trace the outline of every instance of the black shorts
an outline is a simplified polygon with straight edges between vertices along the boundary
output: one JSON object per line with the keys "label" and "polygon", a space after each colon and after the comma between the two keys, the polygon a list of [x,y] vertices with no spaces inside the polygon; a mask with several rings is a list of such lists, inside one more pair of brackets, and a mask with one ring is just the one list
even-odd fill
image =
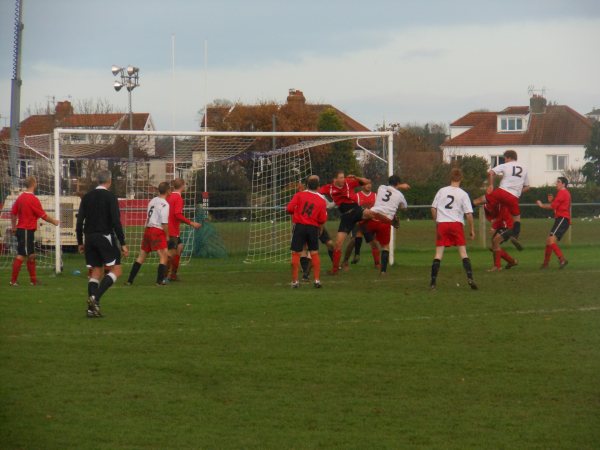
{"label": "black shorts", "polygon": [[323,227],[320,235],[319,236],[320,243],[327,244],[327,242],[331,240],[331,238],[326,228],[324,227]]}
{"label": "black shorts", "polygon": [[319,227],[302,224],[294,224],[293,233],[291,243],[291,250],[294,252],[302,252],[306,243],[308,251],[318,251],[319,237]]}
{"label": "black shorts", "polygon": [[120,252],[115,240],[109,235],[104,235],[100,233],[93,233],[85,235],[85,257],[87,267],[97,267],[112,266],[120,264]]}
{"label": "black shorts", "polygon": [[21,256],[27,256],[35,253],[34,247],[35,237],[35,230],[28,230],[17,228],[16,232],[17,242],[17,254]]}
{"label": "black shorts", "polygon": [[557,217],[550,231],[549,235],[554,236],[560,241],[563,236],[568,229],[570,225],[568,219],[563,217]]}
{"label": "black shorts", "polygon": [[512,235],[512,230],[508,228],[504,227],[501,228],[497,229],[496,229],[493,236],[492,235],[492,240],[498,235],[502,237],[502,243],[507,242],[505,241],[509,240]]}
{"label": "black shorts", "polygon": [[362,220],[363,210],[358,204],[344,204],[339,207],[341,213],[340,224],[338,228],[338,232],[350,233],[358,222]]}
{"label": "black shorts", "polygon": [[183,243],[180,237],[178,236],[169,236],[168,243],[167,243],[169,251],[177,248],[179,244],[181,244]]}

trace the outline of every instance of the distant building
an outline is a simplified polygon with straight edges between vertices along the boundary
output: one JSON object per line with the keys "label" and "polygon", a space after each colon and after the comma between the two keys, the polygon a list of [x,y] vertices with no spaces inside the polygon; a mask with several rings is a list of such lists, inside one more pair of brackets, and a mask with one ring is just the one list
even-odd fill
{"label": "distant building", "polygon": [[486,159],[491,167],[504,162],[503,154],[506,149],[516,150],[520,161],[528,167],[530,184],[534,186],[551,185],[567,169],[580,169],[585,163],[585,145],[590,138],[592,121],[566,105],[548,105],[545,98],[536,94],[531,97],[529,106],[510,106],[499,112],[471,112],[450,124],[450,137],[442,146],[444,160],[448,162],[469,155],[481,156]]}

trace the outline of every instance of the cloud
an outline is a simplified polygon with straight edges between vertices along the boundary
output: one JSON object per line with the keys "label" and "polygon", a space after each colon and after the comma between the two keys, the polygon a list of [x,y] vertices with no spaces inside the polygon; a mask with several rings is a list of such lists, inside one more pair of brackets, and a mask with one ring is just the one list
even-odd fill
{"label": "cloud", "polygon": [[[141,70],[141,87],[133,93],[134,110],[151,112],[159,129],[171,129],[171,116],[174,109],[177,129],[198,129],[197,113],[205,102],[219,97],[253,104],[258,99],[284,101],[288,88],[302,89],[309,102],[331,103],[370,127],[382,121],[451,121],[471,110],[479,108],[502,109],[507,105],[527,105],[527,86],[547,87],[548,97],[584,112],[599,103],[600,93],[596,78],[600,66],[594,47],[600,36],[600,18],[482,26],[458,26],[426,27],[398,30],[376,45],[334,55],[304,54],[294,60],[281,59],[269,63],[249,62],[230,67],[209,68],[207,97],[204,74],[200,68],[177,68],[174,84],[169,70]],[[59,99],[69,94],[74,98],[102,97],[120,106],[127,106],[126,93],[114,93],[108,66],[104,72],[89,69],[72,70],[46,62],[35,64],[24,81],[23,106],[45,101],[46,95],[56,95]],[[1,92],[9,92],[5,81],[0,86]]]}

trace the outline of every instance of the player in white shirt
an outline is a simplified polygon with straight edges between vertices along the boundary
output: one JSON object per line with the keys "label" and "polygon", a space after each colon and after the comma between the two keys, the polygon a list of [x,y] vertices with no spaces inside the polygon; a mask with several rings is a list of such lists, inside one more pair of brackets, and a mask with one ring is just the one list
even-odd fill
{"label": "player in white shirt", "polygon": [[147,218],[146,225],[139,255],[132,267],[128,280],[126,284],[131,285],[149,253],[156,251],[159,256],[156,285],[164,285],[167,270],[168,254],[167,243],[169,216],[169,204],[166,199],[171,187],[168,182],[161,182],[158,187],[159,195],[150,201],[147,208]]}
{"label": "player in white shirt", "polygon": [[[511,240],[520,251],[523,247],[517,242],[520,232],[520,214],[519,199],[521,194],[529,189],[528,173],[526,168],[521,164],[517,162],[517,153],[513,150],[506,150],[504,153],[505,163],[496,166],[488,171],[488,186],[486,195],[479,198],[474,201],[475,206],[487,203],[493,211],[498,204],[507,207],[513,218],[514,224],[511,233],[512,235]],[[494,180],[497,175],[501,175],[502,177],[498,188],[494,189]]]}
{"label": "player in white shirt", "polygon": [[[369,211],[384,216],[391,221],[396,217],[398,210],[407,208],[407,203],[405,198],[399,189],[410,189],[409,185],[402,183],[400,177],[396,175],[391,175],[388,181],[388,185],[383,185],[378,188],[376,200],[374,205]],[[386,274],[389,260],[389,245],[391,238],[391,225],[382,222],[376,219],[371,219],[362,224],[363,231],[368,243],[370,239],[375,239],[381,244],[381,263],[380,274]]]}
{"label": "player in white shirt", "polygon": [[464,234],[464,220],[466,216],[469,227],[471,240],[475,238],[473,211],[469,195],[459,187],[463,176],[460,169],[456,168],[451,170],[451,185],[438,190],[431,206],[432,217],[436,222],[436,247],[435,256],[432,264],[430,288],[435,289],[438,274],[445,247],[456,246],[466,272],[469,286],[473,289],[477,289],[473,276],[471,263],[466,250],[466,242]]}

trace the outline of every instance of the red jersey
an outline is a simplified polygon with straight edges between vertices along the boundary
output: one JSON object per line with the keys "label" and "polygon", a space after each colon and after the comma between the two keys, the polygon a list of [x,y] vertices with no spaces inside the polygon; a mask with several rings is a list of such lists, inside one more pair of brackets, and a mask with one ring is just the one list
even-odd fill
{"label": "red jersey", "polygon": [[359,191],[357,194],[358,200],[359,205],[363,207],[364,208],[370,208],[374,206],[376,199],[376,193],[372,191],[368,193],[367,193],[363,191]]}
{"label": "red jersey", "polygon": [[552,209],[553,209],[555,214],[555,218],[559,218],[563,217],[567,219],[570,224],[571,222],[571,196],[569,191],[565,188],[558,191],[551,204]]}
{"label": "red jersey", "polygon": [[28,230],[36,230],[38,219],[42,218],[46,218],[47,215],[42,206],[38,198],[32,192],[25,191],[17,198],[12,207],[11,212],[14,216],[17,216],[17,228]]}
{"label": "red jersey", "polygon": [[287,212],[292,215],[292,222],[296,224],[312,225],[317,227],[325,223],[327,219],[326,202],[320,194],[312,191],[306,190],[295,194],[287,206]]}
{"label": "red jersey", "polygon": [[166,199],[169,204],[169,217],[168,222],[169,232],[169,236],[178,237],[180,234],[180,223],[182,222],[187,224],[191,224],[191,221],[184,216],[183,212],[183,208],[184,204],[181,194],[177,192],[173,192],[168,195]]}
{"label": "red jersey", "polygon": [[359,202],[358,197],[355,191],[356,187],[360,186],[359,181],[353,177],[346,177],[345,182],[342,187],[338,187],[333,183],[321,186],[319,190],[320,193],[331,197],[334,202],[338,207],[344,204],[351,204]]}

